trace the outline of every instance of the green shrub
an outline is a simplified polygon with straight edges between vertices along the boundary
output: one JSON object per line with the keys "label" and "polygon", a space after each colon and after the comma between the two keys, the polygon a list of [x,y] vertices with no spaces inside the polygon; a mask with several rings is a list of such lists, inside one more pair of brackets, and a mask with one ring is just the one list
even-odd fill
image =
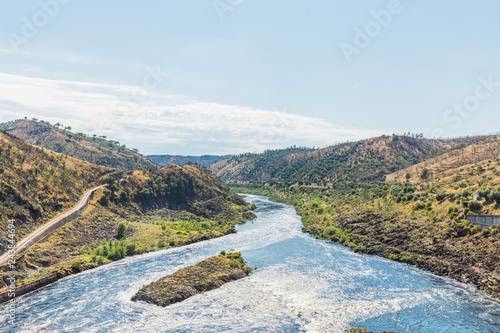
{"label": "green shrub", "polygon": [[389,254],[389,259],[391,260],[395,260],[396,262],[399,258],[400,257],[396,254],[391,254],[393,253]]}
{"label": "green shrub", "polygon": [[108,176],[103,179],[104,183],[105,183],[109,185],[115,185],[116,181],[116,179],[110,176]]}
{"label": "green shrub", "polygon": [[488,199],[492,201],[495,201],[496,203],[500,203],[500,192],[498,191],[494,191],[490,193]]}
{"label": "green shrub", "polygon": [[470,201],[468,205],[468,208],[472,211],[477,211],[481,209],[482,208],[482,204],[480,202],[476,201]]}
{"label": "green shrub", "polygon": [[126,255],[129,256],[136,254],[136,245],[133,243],[129,244],[127,244],[126,247]]}
{"label": "green shrub", "polygon": [[77,261],[79,262],[74,262],[72,265],[72,269],[74,272],[78,272],[82,271],[82,269],[81,262]]}
{"label": "green shrub", "polygon": [[123,238],[125,233],[128,228],[128,225],[124,222],[123,221],[119,223],[117,227],[117,234],[119,238]]}
{"label": "green shrub", "polygon": [[422,201],[418,201],[413,205],[412,209],[415,210],[420,210],[426,208],[426,206]]}

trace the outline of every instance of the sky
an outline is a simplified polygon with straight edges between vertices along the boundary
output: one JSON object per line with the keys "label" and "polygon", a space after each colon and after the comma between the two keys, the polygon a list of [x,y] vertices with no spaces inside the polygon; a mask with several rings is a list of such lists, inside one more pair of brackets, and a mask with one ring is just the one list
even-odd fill
{"label": "sky", "polygon": [[388,0],[384,1],[286,0],[106,0],[64,0],[16,1],[0,0],[0,122],[27,117],[71,126],[73,131],[106,136],[148,154],[233,154],[296,146],[319,147],[391,133],[423,133],[427,138],[496,133],[500,131],[500,44],[498,39],[500,2],[492,0],[472,1]]}

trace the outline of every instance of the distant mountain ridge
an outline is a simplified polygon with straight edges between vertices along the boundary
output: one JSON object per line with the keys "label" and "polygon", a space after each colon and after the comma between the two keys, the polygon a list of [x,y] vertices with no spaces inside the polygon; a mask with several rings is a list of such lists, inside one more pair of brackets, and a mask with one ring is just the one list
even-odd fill
{"label": "distant mountain ridge", "polygon": [[146,169],[159,167],[155,163],[135,150],[129,149],[115,141],[111,140],[106,140],[106,137],[91,136],[81,133],[72,133],[70,127],[60,128],[60,124],[53,125],[48,122],[41,120],[34,120],[20,119],[0,124],[0,130],[4,131],[30,144],[41,147],[95,164],[124,170],[135,169]]}
{"label": "distant mountain ridge", "polygon": [[181,166],[186,164],[191,163],[204,167],[208,167],[213,164],[219,161],[231,158],[234,155],[210,155],[194,156],[172,155],[147,155],[146,157],[150,158],[154,162],[161,166],[166,166],[174,164]]}
{"label": "distant mountain ridge", "polygon": [[226,181],[233,182],[258,182],[281,183],[286,185],[325,186],[341,182],[364,182],[383,181],[387,175],[419,163],[427,159],[458,147],[462,148],[474,143],[479,138],[473,137],[450,139],[424,139],[413,136],[403,135],[384,136],[353,142],[348,142],[325,148],[317,149],[298,148],[294,147],[278,150],[269,150],[261,154],[244,154],[212,164],[210,168],[217,176]]}

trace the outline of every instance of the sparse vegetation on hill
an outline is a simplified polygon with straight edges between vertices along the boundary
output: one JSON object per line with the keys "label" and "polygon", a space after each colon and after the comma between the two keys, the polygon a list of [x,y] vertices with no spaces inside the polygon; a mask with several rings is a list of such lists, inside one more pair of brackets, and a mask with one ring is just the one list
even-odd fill
{"label": "sparse vegetation on hill", "polygon": [[152,161],[134,150],[129,149],[125,146],[116,141],[111,140],[107,140],[105,136],[99,136],[95,135],[91,136],[81,133],[71,133],[71,127],[64,127],[59,124],[52,125],[46,121],[30,120],[20,120],[22,119],[0,124],[0,129],[28,143],[95,164],[124,170],[157,168],[157,165]]}
{"label": "sparse vegetation on hill", "polygon": [[108,183],[107,187],[98,191],[90,203],[89,208],[78,218],[59,229],[43,243],[37,244],[16,262],[18,272],[18,284],[23,284],[55,272],[62,276],[97,266],[132,255],[184,245],[229,234],[235,232],[235,224],[242,223],[256,215],[248,211],[254,208],[233,192],[206,169],[193,165],[177,166],[173,165],[162,169],[146,170],[138,170],[116,173],[112,176],[102,177],[101,183]]}
{"label": "sparse vegetation on hill", "polygon": [[210,168],[218,176],[224,180],[231,182],[267,182],[271,184],[278,183],[303,186],[326,187],[349,181],[360,182],[366,182],[383,181],[386,175],[418,163],[430,156],[442,153],[458,144],[466,144],[474,139],[470,138],[447,140],[429,140],[406,136],[391,135],[349,143],[345,143],[326,148],[316,150],[301,148],[267,151],[262,154],[247,154],[238,156],[213,164]]}
{"label": "sparse vegetation on hill", "polygon": [[[18,240],[31,232],[38,226],[61,212],[70,208],[78,202],[85,191],[99,184],[99,181],[106,175],[117,171],[114,169],[98,166],[41,148],[30,145],[10,135],[0,132],[0,228],[6,229],[8,219],[14,219],[16,227],[16,236]],[[5,252],[7,243],[6,233],[0,233],[0,253]]]}
{"label": "sparse vegetation on hill", "polygon": [[[468,223],[465,217],[469,214],[491,214],[500,215],[500,167],[499,144],[497,136],[469,138],[453,140],[425,140],[396,137],[375,138],[373,144],[363,141],[336,149],[347,150],[343,164],[333,164],[328,168],[330,175],[314,183],[277,181],[249,181],[245,183],[233,182],[234,189],[240,192],[267,195],[272,200],[293,204],[301,217],[304,226],[303,230],[320,238],[339,243],[358,252],[377,255],[423,268],[436,274],[450,277],[462,282],[473,284],[495,297],[500,297],[500,227],[485,229]],[[314,162],[309,162],[299,171],[310,179],[322,174],[314,167],[321,157]],[[376,143],[378,148],[377,154],[361,153]],[[427,159],[416,166],[403,169],[403,164]],[[402,170],[387,177],[387,182],[382,181],[388,172],[397,169]]]}
{"label": "sparse vegetation on hill", "polygon": [[301,217],[304,226],[303,230],[320,238],[339,243],[358,252],[377,255],[416,266],[439,275],[447,276],[462,282],[473,284],[496,297],[500,297],[500,233],[498,227],[486,229],[468,223],[465,218],[467,214],[499,214],[500,186],[491,179],[489,185],[477,190],[480,195],[478,202],[471,199],[474,192],[466,190],[449,192],[443,191],[435,194],[428,191],[430,184],[392,183],[347,183],[335,189],[323,189],[270,186],[237,187],[237,191],[268,195],[271,200],[293,204]]}
{"label": "sparse vegetation on hill", "polygon": [[[437,156],[430,156],[427,160],[391,174],[387,176],[387,181],[409,181],[414,183],[422,180],[422,172],[427,169],[429,173],[438,173],[472,164],[476,164],[484,160],[494,159],[500,155],[500,137],[496,135],[493,136],[473,138],[473,142],[468,145],[464,143],[455,145],[444,153]],[[405,176],[409,174],[409,179]]]}
{"label": "sparse vegetation on hill", "polygon": [[182,167],[173,165],[156,170],[126,172],[124,178],[117,183],[121,189],[119,193],[115,191],[116,198],[109,194],[110,199],[121,201],[122,193],[126,193],[125,197],[129,198],[131,202],[135,203],[143,210],[166,208],[180,210],[185,210],[197,215],[209,218],[222,217],[231,219],[235,218],[236,212],[232,207],[245,207],[249,205],[231,190],[208,170],[192,164],[188,164]]}

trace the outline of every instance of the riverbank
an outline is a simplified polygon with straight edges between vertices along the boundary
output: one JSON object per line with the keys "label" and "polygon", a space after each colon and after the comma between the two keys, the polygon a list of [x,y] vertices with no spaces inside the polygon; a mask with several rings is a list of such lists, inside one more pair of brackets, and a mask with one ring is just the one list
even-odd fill
{"label": "riverbank", "polygon": [[498,252],[499,239],[498,235],[491,235],[491,230],[487,238],[483,232],[471,232],[472,228],[459,223],[429,227],[418,220],[410,220],[402,221],[380,214],[364,211],[360,209],[340,216],[335,216],[331,221],[331,226],[314,224],[304,227],[304,231],[314,235],[318,238],[326,239],[347,246],[356,252],[374,255],[416,266],[437,275],[451,278],[461,282],[474,285],[494,297],[500,298],[500,258]]}
{"label": "riverbank", "polygon": [[[384,197],[386,192],[381,192],[377,198],[373,193],[380,190],[380,186],[369,191],[345,190],[341,191],[325,190],[286,191],[269,188],[251,189],[251,192],[269,196],[270,200],[284,202],[295,206],[297,213],[302,217],[303,231],[316,237],[338,243],[351,249],[356,252],[378,256],[412,265],[440,276],[445,276],[464,283],[471,284],[484,291],[492,297],[500,298],[500,233],[497,228],[485,229],[471,225],[458,213],[448,207],[448,202],[440,202],[434,197],[428,196],[425,201],[397,203]],[[426,209],[415,209],[416,204],[421,205]],[[245,192],[245,188],[237,187],[236,191]]]}
{"label": "riverbank", "polygon": [[[105,265],[115,261],[121,260],[122,258],[115,260],[104,259],[101,261],[92,260],[92,256],[79,261],[75,261],[69,266],[61,267],[56,270],[47,270],[42,278],[32,279],[27,282],[20,284],[15,283],[11,284],[8,280],[10,275],[6,274],[2,274],[3,279],[6,283],[7,287],[0,290],[0,304],[7,302],[13,299],[27,294],[52,284],[65,277],[76,274]],[[212,237],[209,235],[202,235],[197,238],[189,239],[184,242],[179,243],[175,246],[166,246],[165,249],[186,246],[194,243],[224,236],[236,232],[233,225],[233,228],[227,229],[227,233]],[[162,250],[163,248],[159,249],[145,250],[129,255],[132,256]]]}
{"label": "riverbank", "polygon": [[238,280],[247,276],[251,273],[252,269],[246,265],[240,253],[227,253],[223,252],[217,256],[208,258],[194,265],[179,270],[148,285],[141,288],[131,300],[136,302],[142,301],[164,307],[184,300],[197,294],[218,288],[229,282]]}
{"label": "riverbank", "polygon": [[[500,310],[500,303],[472,287],[447,279],[438,278],[421,270],[385,260],[375,256],[358,255],[337,245],[315,240],[310,235],[301,232],[301,220],[292,207],[273,202],[261,197],[249,196],[247,200],[257,205],[258,221],[237,226],[238,233],[182,247],[109,264],[88,272],[60,280],[57,284],[30,294],[16,302],[16,325],[35,331],[110,331],[136,332],[187,331],[208,332],[230,331],[295,332],[299,331],[342,332],[351,327],[361,327],[372,331],[419,332],[463,331],[496,332]],[[251,267],[258,267],[254,275],[164,308],[142,303],[130,302],[131,298],[140,288],[169,274],[218,254],[223,249],[229,252],[240,252]],[[9,331],[12,326],[7,324],[8,308],[0,306],[0,331]]]}
{"label": "riverbank", "polygon": [[[235,225],[255,218],[255,214],[249,211],[250,205],[241,208],[241,212],[230,218],[207,219],[188,212],[165,209],[151,211],[143,215],[108,211],[97,204],[98,198],[93,198],[87,211],[74,221],[60,228],[44,242],[34,245],[32,249],[16,260],[15,285],[15,297],[21,296],[53,283],[62,278],[130,256],[166,249],[180,247],[194,243],[224,236],[236,232]],[[11,269],[4,265],[1,269],[0,275],[3,285],[0,291],[0,303],[12,300]],[[123,234],[119,235],[120,223],[124,226]]]}

